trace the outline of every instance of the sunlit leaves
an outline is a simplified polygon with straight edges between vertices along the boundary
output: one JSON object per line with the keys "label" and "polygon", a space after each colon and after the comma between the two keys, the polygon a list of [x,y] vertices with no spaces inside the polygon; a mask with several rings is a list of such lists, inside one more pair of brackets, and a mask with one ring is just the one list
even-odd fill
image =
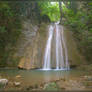
{"label": "sunlit leaves", "polygon": [[58,21],[60,18],[60,14],[58,2],[54,3],[56,2],[52,3],[54,2],[43,2],[41,3],[40,1],[39,5],[41,10],[41,14],[44,15],[50,16],[49,17],[51,21]]}

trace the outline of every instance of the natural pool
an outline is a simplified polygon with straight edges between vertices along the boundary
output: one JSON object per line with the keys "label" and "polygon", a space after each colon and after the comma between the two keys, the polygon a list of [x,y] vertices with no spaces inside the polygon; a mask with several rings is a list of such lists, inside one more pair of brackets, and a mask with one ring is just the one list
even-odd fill
{"label": "natural pool", "polygon": [[28,83],[34,84],[37,83],[39,84],[39,82],[44,82],[45,80],[45,82],[53,80],[59,80],[61,78],[66,78],[66,79],[70,77],[74,77],[86,75],[90,75],[91,73],[90,72],[86,72],[81,70],[67,70],[69,71],[63,70],[64,71],[58,70],[59,71],[55,70],[51,70],[47,71],[41,70],[26,70],[12,69],[0,69],[0,75],[6,78],[13,78],[17,76],[18,75],[22,76],[22,80]]}
{"label": "natural pool", "polygon": [[[58,71],[56,70],[51,70],[47,71],[41,70],[26,70],[12,69],[0,69],[0,76],[3,78],[5,78],[9,80],[9,82],[13,83],[14,82],[19,82],[21,83],[21,87],[24,88],[25,88],[31,85],[39,85],[44,84],[49,82],[58,81],[62,79],[66,80],[67,81],[71,80],[76,77],[77,78],[81,77],[82,76],[87,76],[92,75],[92,73],[83,71],[84,70],[75,70],[77,69],[73,70],[75,69],[72,70],[72,69],[68,71],[64,70],[63,71],[59,70]],[[10,88],[12,89],[13,86],[9,86],[5,88],[11,89]],[[17,86],[16,89],[18,88]],[[15,91],[15,88],[14,89]]]}

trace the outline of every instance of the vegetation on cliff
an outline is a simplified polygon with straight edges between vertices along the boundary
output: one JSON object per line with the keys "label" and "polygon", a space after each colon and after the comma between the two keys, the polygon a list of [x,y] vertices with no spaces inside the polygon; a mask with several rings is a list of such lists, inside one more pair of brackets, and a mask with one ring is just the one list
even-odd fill
{"label": "vegetation on cliff", "polygon": [[[89,61],[86,63],[92,63],[92,56],[91,58],[92,52],[92,2],[76,2],[76,6],[74,1],[73,3],[72,1],[72,6],[71,4],[67,4],[66,7],[63,7],[63,18],[66,20],[63,20],[64,25],[70,27],[70,28],[74,34],[73,34],[76,41],[77,41],[78,47],[81,53],[85,56],[87,61]],[[75,8],[74,6],[75,4]]]}
{"label": "vegetation on cliff", "polygon": [[37,7],[37,3],[36,2],[34,3],[30,2],[12,1],[0,1],[0,66],[7,66],[11,64],[11,63],[15,64],[18,59],[14,60],[12,60],[13,56],[13,55],[16,51],[16,43],[20,36],[22,32],[21,32],[23,27],[22,26],[23,22],[21,22],[25,19],[29,19],[33,25],[34,21],[36,25],[39,21],[38,14],[39,16],[38,11],[39,11]]}
{"label": "vegetation on cliff", "polygon": [[10,55],[10,51],[11,52],[11,54],[14,49],[15,48],[13,48],[15,44],[16,46],[16,42],[21,32],[20,30],[21,28],[21,22],[19,17],[17,13],[14,13],[16,12],[12,10],[12,7],[7,3],[9,2],[0,2],[0,65],[6,65],[6,58],[7,60]]}
{"label": "vegetation on cliff", "polygon": [[7,1],[3,2],[0,2],[0,66],[6,66],[7,64],[7,62],[12,62],[12,60],[7,57],[12,57],[13,53],[17,50],[15,48],[17,40],[18,40],[21,34],[22,28],[22,21],[27,18],[33,24],[38,24],[44,21],[45,22],[55,22],[61,20],[62,20],[62,23],[60,24],[64,24],[64,25],[69,27],[72,30],[74,37],[78,44],[78,47],[80,51],[86,58],[87,61],[88,59],[88,63],[92,63],[92,56],[91,58],[92,52],[92,16],[92,2],[72,2],[74,1],[68,2],[36,2],[26,1],[28,2],[22,1],[24,2],[18,1]]}

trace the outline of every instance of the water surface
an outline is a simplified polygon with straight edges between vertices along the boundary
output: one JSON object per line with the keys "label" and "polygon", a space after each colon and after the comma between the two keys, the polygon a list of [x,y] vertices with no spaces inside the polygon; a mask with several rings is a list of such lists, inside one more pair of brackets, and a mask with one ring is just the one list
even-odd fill
{"label": "water surface", "polygon": [[58,80],[62,78],[68,79],[72,77],[77,77],[85,75],[90,75],[90,72],[87,72],[79,70],[67,70],[69,71],[63,70],[51,70],[47,71],[41,70],[26,70],[12,69],[0,69],[0,75],[4,77],[4,78],[8,78],[9,80],[13,80],[17,81],[15,80],[17,75],[20,75],[22,77],[16,80],[19,81],[21,81],[25,84],[37,84],[46,82],[56,80]]}

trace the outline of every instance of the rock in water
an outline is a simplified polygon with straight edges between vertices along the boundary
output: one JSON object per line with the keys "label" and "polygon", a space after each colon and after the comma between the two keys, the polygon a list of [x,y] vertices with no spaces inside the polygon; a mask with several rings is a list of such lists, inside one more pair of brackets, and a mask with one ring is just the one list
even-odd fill
{"label": "rock in water", "polygon": [[17,88],[18,85],[19,87],[21,83],[19,82],[14,82],[14,84]]}
{"label": "rock in water", "polygon": [[0,84],[5,85],[9,82],[8,81],[7,79],[0,79]]}
{"label": "rock in water", "polygon": [[6,88],[4,87],[8,84],[8,80],[6,79],[0,79],[0,89]]}
{"label": "rock in water", "polygon": [[16,78],[21,78],[21,75],[17,75]]}

